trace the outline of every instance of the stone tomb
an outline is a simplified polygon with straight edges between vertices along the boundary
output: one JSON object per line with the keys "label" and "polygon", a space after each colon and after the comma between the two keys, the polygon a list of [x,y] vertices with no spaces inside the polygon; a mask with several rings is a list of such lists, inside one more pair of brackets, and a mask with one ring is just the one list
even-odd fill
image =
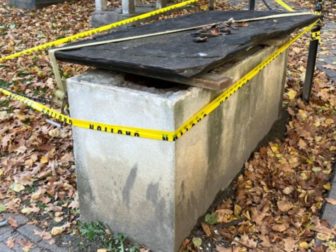
{"label": "stone tomb", "polygon": [[53,4],[55,4],[63,2],[65,0],[9,0],[9,4],[12,6],[19,8],[28,9],[34,9],[44,7]]}
{"label": "stone tomb", "polygon": [[[188,235],[200,216],[205,213],[219,191],[225,189],[239,172],[255,148],[268,132],[279,116],[285,78],[286,54],[284,53],[275,60],[246,85],[235,93],[217,109],[175,142],[160,141],[75,128],[73,132],[81,217],[82,221],[101,221],[109,225],[114,232],[121,232],[138,242],[147,246],[154,251],[177,251],[184,238]],[[96,70],[68,79],[67,84],[71,117],[118,125],[173,131],[189,118],[217,96],[220,92],[194,87],[173,85],[169,88],[159,88],[149,85],[140,85],[135,81],[130,81],[124,74]],[[237,80],[259,63],[268,55],[275,50],[276,46],[265,47],[235,64],[225,65],[219,69],[224,75]],[[158,79],[151,82],[163,82]]]}

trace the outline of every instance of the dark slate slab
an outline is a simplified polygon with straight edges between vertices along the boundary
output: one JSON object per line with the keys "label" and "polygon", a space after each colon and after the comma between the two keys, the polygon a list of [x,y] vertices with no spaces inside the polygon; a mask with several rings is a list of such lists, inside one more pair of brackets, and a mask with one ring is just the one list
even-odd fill
{"label": "dark slate slab", "polygon": [[[247,27],[240,27],[230,35],[224,35],[210,39],[204,43],[194,43],[191,34],[195,31],[188,31],[154,37],[122,42],[88,47],[79,49],[64,51],[60,51],[56,53],[56,58],[60,60],[94,66],[101,68],[155,77],[163,76],[172,78],[181,77],[191,77],[216,67],[248,52],[250,48],[262,44],[267,40],[278,37],[288,35],[296,29],[303,27],[315,21],[318,17],[311,15],[303,15],[305,16],[289,17],[254,22],[250,22]],[[212,11],[198,13],[136,27],[129,27],[128,29],[117,31],[85,41],[84,43],[132,36],[143,34],[182,28],[229,20],[230,17],[236,20],[247,18],[263,16],[274,14],[272,11]]]}

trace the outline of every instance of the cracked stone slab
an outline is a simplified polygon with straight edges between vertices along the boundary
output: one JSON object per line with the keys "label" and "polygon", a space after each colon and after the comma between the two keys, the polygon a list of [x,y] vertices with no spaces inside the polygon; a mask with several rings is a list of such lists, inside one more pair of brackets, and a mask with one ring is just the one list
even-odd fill
{"label": "cracked stone slab", "polygon": [[318,55],[317,62],[317,68],[326,73],[326,74],[331,80],[336,81],[336,41],[335,43],[336,35],[336,24],[332,22],[328,22],[322,27],[321,34],[321,42]]}
{"label": "cracked stone slab", "polygon": [[17,229],[18,232],[26,237],[30,240],[36,243],[42,240],[42,238],[34,233],[35,230],[40,232],[42,230],[35,226],[30,224],[27,224]]}
{"label": "cracked stone slab", "polygon": [[[336,205],[333,205],[327,202],[326,203],[323,211],[322,218],[323,219],[325,219],[332,227],[336,225]],[[336,199],[336,177],[334,174],[334,178],[333,178],[331,190],[329,191],[328,198]],[[336,162],[334,165],[334,171],[336,168]]]}
{"label": "cracked stone slab", "polygon": [[12,249],[13,251],[17,252],[21,252],[25,251],[23,249],[23,244],[27,242],[29,242],[33,244],[32,248],[34,247],[34,243],[27,238],[22,235],[18,233],[15,233],[15,235],[11,236],[14,240],[14,247]]}
{"label": "cracked stone slab", "polygon": [[13,250],[9,249],[5,244],[1,242],[0,245],[0,251],[3,252],[13,252]]}
{"label": "cracked stone slab", "polygon": [[10,230],[0,235],[0,242],[6,241],[7,239],[13,235],[13,230]]}
{"label": "cracked stone slab", "polygon": [[21,226],[27,223],[28,222],[28,218],[20,214],[5,213],[4,215],[3,213],[3,217],[8,220],[8,218],[13,218],[16,222],[18,226]]}
{"label": "cracked stone slab", "polygon": [[67,248],[58,247],[57,245],[48,243],[48,241],[43,240],[41,241],[37,244],[40,248],[49,250],[53,252],[67,252],[70,250]]}
{"label": "cracked stone slab", "polygon": [[[205,43],[194,43],[192,34],[196,31],[186,31],[139,39],[93,46],[73,50],[57,51],[55,55],[57,59],[70,62],[93,66],[106,69],[159,78],[163,76],[173,78],[189,78],[215,68],[220,65],[233,60],[240,56],[246,56],[250,49],[264,44],[268,40],[286,36],[295,30],[303,27],[315,21],[317,17],[313,15],[303,15],[253,22],[249,22],[248,26],[232,29],[230,35],[223,35],[211,38]],[[248,18],[266,16],[280,13],[272,11],[211,11],[197,13],[176,18],[157,22],[150,24],[113,32],[105,35],[101,35],[86,41],[74,43],[79,44],[153,33],[176,29],[227,21],[231,18],[238,20]]]}
{"label": "cracked stone slab", "polygon": [[14,230],[11,226],[7,225],[8,226],[1,227],[0,230],[0,235],[4,234],[8,232],[13,232]]}

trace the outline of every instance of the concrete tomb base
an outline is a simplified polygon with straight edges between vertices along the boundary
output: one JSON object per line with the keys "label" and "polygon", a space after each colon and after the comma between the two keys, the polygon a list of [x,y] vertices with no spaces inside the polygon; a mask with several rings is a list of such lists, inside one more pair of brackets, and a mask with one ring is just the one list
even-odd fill
{"label": "concrete tomb base", "polygon": [[35,9],[50,5],[60,3],[65,1],[63,0],[9,0],[9,5],[13,6],[14,7],[25,9]]}
{"label": "concrete tomb base", "polygon": [[97,27],[101,26],[122,20],[123,19],[129,18],[133,16],[137,15],[154,10],[156,6],[152,6],[148,5],[150,6],[146,6],[138,7],[136,8],[136,12],[132,14],[123,14],[121,9],[119,8],[111,10],[97,10],[92,13],[91,20],[91,26],[93,27]]}
{"label": "concrete tomb base", "polygon": [[[107,224],[116,232],[121,232],[140,243],[144,244],[154,251],[177,251],[184,238],[188,235],[200,216],[205,213],[219,191],[226,188],[241,169],[244,163],[278,118],[281,107],[286,65],[286,54],[282,54],[246,85],[233,95],[217,109],[175,142],[167,142],[100,132],[77,128],[73,130],[75,156],[80,204],[81,220],[86,221],[101,221]],[[92,71],[67,80],[71,117],[118,125],[173,131],[195,113],[217,96],[216,92],[194,87],[186,87],[158,88],[139,85],[132,81],[127,80],[123,74],[101,71]],[[274,50],[276,46],[267,46],[238,63],[221,67],[228,77],[237,80],[259,63]]]}

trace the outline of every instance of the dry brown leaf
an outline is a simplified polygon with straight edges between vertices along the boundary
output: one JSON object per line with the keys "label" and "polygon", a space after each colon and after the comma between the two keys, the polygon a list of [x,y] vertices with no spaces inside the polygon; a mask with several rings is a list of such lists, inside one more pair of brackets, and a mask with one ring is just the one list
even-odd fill
{"label": "dry brown leaf", "polygon": [[247,234],[243,234],[241,237],[241,240],[240,238],[239,243],[246,247],[251,249],[256,248],[258,243],[254,239],[250,238]]}
{"label": "dry brown leaf", "polygon": [[226,248],[227,247],[219,246],[217,244],[216,249],[216,251],[219,252],[233,252],[233,248],[232,247]]}
{"label": "dry brown leaf", "polygon": [[17,221],[12,217],[8,217],[7,220],[8,224],[15,229],[18,227]]}
{"label": "dry brown leaf", "polygon": [[24,190],[25,188],[22,184],[18,183],[14,183],[11,185],[11,189],[16,192],[20,192]]}
{"label": "dry brown leaf", "polygon": [[284,212],[288,212],[290,210],[294,207],[294,204],[286,200],[280,200],[282,201],[278,201],[277,204],[278,207],[280,211]]}
{"label": "dry brown leaf", "polygon": [[294,190],[294,187],[292,186],[288,186],[283,189],[283,193],[287,195],[291,194]]}
{"label": "dry brown leaf", "polygon": [[212,234],[211,230],[209,226],[210,225],[206,225],[208,224],[202,222],[201,225],[202,229],[207,236],[210,237]]}
{"label": "dry brown leaf", "polygon": [[293,89],[288,89],[287,95],[289,100],[291,100],[295,99],[295,98],[297,95],[297,91],[296,91]]}
{"label": "dry brown leaf", "polygon": [[61,226],[57,226],[52,228],[50,233],[51,233],[52,236],[56,236],[64,232],[70,225],[70,223],[67,223]]}
{"label": "dry brown leaf", "polygon": [[332,198],[326,198],[326,200],[325,198],[326,202],[332,205],[336,205],[336,199]]}
{"label": "dry brown leaf", "polygon": [[322,66],[324,67],[324,68],[332,70],[336,70],[336,65],[330,64],[326,64]]}
{"label": "dry brown leaf", "polygon": [[62,226],[58,227],[53,227],[50,233],[51,233],[52,236],[56,236],[64,232],[65,230],[66,229]]}
{"label": "dry brown leaf", "polygon": [[41,198],[41,196],[45,193],[45,189],[39,188],[38,190],[31,195],[31,199],[33,200],[37,200]]}
{"label": "dry brown leaf", "polygon": [[281,224],[273,224],[271,227],[273,231],[279,232],[283,232],[288,229],[289,225],[287,223],[283,223]]}
{"label": "dry brown leaf", "polygon": [[34,206],[30,207],[22,208],[21,213],[25,214],[36,213],[40,212],[40,208],[36,207],[37,206]]}
{"label": "dry brown leaf", "polygon": [[24,239],[19,239],[18,243],[20,244],[21,248],[23,251],[24,252],[28,252],[32,249],[33,245],[33,243],[28,240]]}
{"label": "dry brown leaf", "polygon": [[286,238],[283,240],[284,244],[284,248],[286,252],[291,252],[296,251],[296,246],[297,240],[296,242],[293,238],[289,237],[287,238]]}
{"label": "dry brown leaf", "polygon": [[6,243],[7,247],[11,249],[14,248],[15,244],[15,238],[13,237],[11,237],[7,239]]}
{"label": "dry brown leaf", "polygon": [[52,235],[50,234],[51,233],[44,230],[40,231],[36,230],[34,230],[34,233],[39,236],[44,240],[50,240],[52,237]]}

